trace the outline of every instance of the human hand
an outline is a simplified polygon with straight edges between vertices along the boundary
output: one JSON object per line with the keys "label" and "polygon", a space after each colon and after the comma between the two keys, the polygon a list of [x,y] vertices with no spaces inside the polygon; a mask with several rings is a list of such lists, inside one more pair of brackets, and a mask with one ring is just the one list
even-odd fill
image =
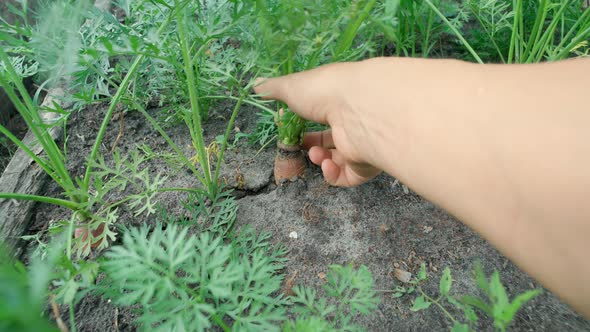
{"label": "human hand", "polygon": [[363,183],[377,176],[381,171],[371,161],[374,144],[371,144],[372,133],[367,132],[372,126],[366,123],[372,119],[362,108],[357,108],[363,97],[356,88],[364,82],[359,81],[359,68],[363,63],[340,63],[325,66],[312,70],[276,78],[262,79],[254,89],[257,94],[261,94],[265,99],[276,99],[287,103],[291,110],[306,119],[328,125],[332,128],[326,131],[306,133],[303,142],[303,147],[309,150],[309,158],[315,164],[321,166],[324,177],[329,184],[337,186],[355,186]]}

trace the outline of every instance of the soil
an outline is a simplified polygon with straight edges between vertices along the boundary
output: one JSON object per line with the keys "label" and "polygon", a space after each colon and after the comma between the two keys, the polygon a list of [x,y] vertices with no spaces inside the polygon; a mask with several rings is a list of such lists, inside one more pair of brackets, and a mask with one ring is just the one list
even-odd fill
{"label": "soil", "polygon": [[[317,166],[309,165],[304,178],[277,186],[272,178],[274,149],[270,148],[257,154],[258,147],[249,146],[244,140],[228,151],[222,174],[230,186],[236,189],[239,206],[238,217],[235,227],[253,226],[258,232],[270,232],[274,242],[288,247],[286,279],[296,274],[295,284],[321,288],[323,281],[319,273],[326,272],[332,264],[366,265],[373,274],[376,289],[390,290],[403,284],[393,276],[395,266],[416,274],[422,261],[427,264],[430,278],[424,288],[436,296],[442,270],[448,265],[453,272],[453,295],[479,294],[472,278],[473,264],[480,259],[487,274],[497,268],[510,296],[541,286],[475,233],[439,208],[411,192],[407,192],[391,177],[383,175],[364,185],[354,188],[334,188],[325,183]],[[389,293],[379,292],[380,306],[370,317],[355,317],[355,322],[369,331],[449,331],[452,325],[442,312],[433,306],[428,310],[415,313],[410,310],[415,295],[394,299]],[[511,329],[515,331],[590,331],[590,322],[578,315],[547,290],[528,304],[517,314]],[[133,331],[133,314],[127,309],[117,309],[107,300],[89,294],[76,307],[76,321],[79,331]],[[98,107],[71,115],[68,128],[68,157],[70,170],[80,176],[106,107]],[[124,134],[117,146],[124,154],[139,144],[148,144],[155,152],[169,152],[166,144],[138,112],[126,112],[124,116]],[[195,186],[197,182],[192,175],[183,170],[178,171],[166,163],[153,160],[148,167],[168,175],[166,186]],[[42,232],[50,222],[68,217],[68,210],[39,204],[30,233]],[[218,104],[212,111],[211,120],[204,126],[208,142],[222,132],[231,112],[232,104]],[[189,156],[191,148],[188,131],[183,124],[167,127],[168,134]],[[180,214],[186,194],[166,193],[159,196],[159,203],[172,213]],[[245,106],[237,118],[236,127],[244,133],[255,130],[256,111]],[[119,131],[119,114],[109,126],[101,153],[107,155]],[[152,217],[133,217],[123,208],[119,223],[134,226],[153,221]],[[58,196],[59,190],[50,183],[45,193]],[[493,330],[489,320],[482,320],[480,330]],[[165,108],[149,110],[154,116],[166,112]],[[67,323],[67,309],[62,307],[62,318]],[[290,232],[297,232],[297,239],[289,237]]]}
{"label": "soil", "polygon": [[[25,121],[17,113],[9,117],[7,115],[5,119],[0,118],[0,125],[4,126],[13,134],[20,139],[24,138],[27,131],[27,127]],[[0,135],[0,176],[3,172],[10,161],[17,148],[17,146],[11,142],[8,138],[1,134]],[[0,95],[3,93],[0,91]],[[0,98],[1,101],[1,95]]]}
{"label": "soil", "polygon": [[[26,135],[28,128],[24,120],[20,115],[12,103],[4,89],[5,88],[0,87],[0,105],[2,105],[2,109],[0,111],[0,125],[4,126],[9,131],[19,139],[22,139]],[[0,133],[0,175],[1,175],[11,159],[17,148],[17,146],[13,143],[4,135]],[[31,96],[35,93],[35,87],[32,78],[27,78],[22,82]],[[0,3],[0,11],[2,18],[6,10]],[[42,101],[45,95],[45,94],[41,93],[39,97]]]}

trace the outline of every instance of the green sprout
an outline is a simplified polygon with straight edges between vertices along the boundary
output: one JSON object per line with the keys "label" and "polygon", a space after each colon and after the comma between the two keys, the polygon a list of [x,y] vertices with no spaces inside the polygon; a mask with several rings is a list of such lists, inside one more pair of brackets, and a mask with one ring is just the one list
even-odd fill
{"label": "green sprout", "polygon": [[[476,310],[480,311],[493,320],[495,331],[506,331],[518,311],[526,303],[543,292],[539,289],[530,290],[518,295],[511,302],[501,281],[498,271],[494,271],[490,278],[486,277],[480,263],[475,264],[474,276],[477,285],[484,294],[485,298],[469,295],[458,298],[450,294],[453,281],[450,268],[445,267],[439,283],[439,296],[435,297],[425,292],[421,286],[428,280],[425,263],[422,263],[420,270],[415,279],[411,280],[408,287],[398,287],[392,291],[394,298],[418,292],[419,296],[415,299],[411,310],[415,312],[427,309],[433,305],[439,308],[453,324],[452,332],[467,332],[474,331],[475,325],[479,319]],[[449,311],[445,305],[447,303],[464,313],[464,319],[458,318]]]}

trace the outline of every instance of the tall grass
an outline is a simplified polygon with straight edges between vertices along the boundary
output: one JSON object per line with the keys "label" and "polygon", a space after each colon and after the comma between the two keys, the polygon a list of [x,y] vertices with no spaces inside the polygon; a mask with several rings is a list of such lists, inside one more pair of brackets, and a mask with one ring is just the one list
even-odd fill
{"label": "tall grass", "polygon": [[[544,61],[555,61],[574,56],[588,48],[587,42],[590,37],[590,8],[584,8],[582,2],[574,0],[557,1],[551,0],[530,1],[520,0],[507,1],[485,0],[470,0],[465,3],[469,11],[479,24],[479,28],[484,31],[485,41],[492,45],[497,57],[504,63],[534,63]],[[452,28],[452,24],[446,22],[460,42],[479,63],[483,62],[478,54],[467,40],[461,31]],[[433,4],[431,0],[425,0],[432,9],[443,19],[444,17]]]}

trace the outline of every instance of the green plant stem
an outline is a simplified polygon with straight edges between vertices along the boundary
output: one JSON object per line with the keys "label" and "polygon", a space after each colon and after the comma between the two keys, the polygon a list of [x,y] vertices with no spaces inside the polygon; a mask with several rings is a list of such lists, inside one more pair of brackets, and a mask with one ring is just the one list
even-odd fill
{"label": "green plant stem", "polygon": [[[105,133],[114,111],[128,87],[132,79],[145,57],[143,54],[136,57],[125,77],[121,83],[114,97],[113,98],[101,125],[91,152],[83,181],[83,190],[88,190],[92,173],[91,161],[95,159],[97,155]],[[157,32],[159,36],[171,21],[172,15],[169,15],[167,19],[160,27]]]}
{"label": "green plant stem", "polygon": [[530,55],[534,54],[533,49],[535,46],[539,44],[539,39],[541,36],[541,31],[545,23],[546,15],[548,11],[547,5],[548,6],[547,0],[539,0],[539,6],[533,27],[527,44],[524,50],[524,54]]}
{"label": "green plant stem", "polygon": [[271,139],[269,139],[267,143],[266,143],[258,150],[254,156],[254,158],[258,156],[264,149],[278,138],[278,135],[274,135]]}
{"label": "green plant stem", "polygon": [[353,20],[348,24],[336,46],[335,60],[338,60],[343,53],[350,49],[355,38],[361,25],[369,15],[375,4],[377,0],[369,0],[365,5],[363,9],[359,15]]}
{"label": "green plant stem", "polygon": [[[550,24],[544,32],[542,36],[538,42],[536,40],[531,52],[528,56],[527,63],[536,62],[540,62],[543,56],[548,48],[549,43],[553,40],[554,36],[559,20],[553,19]],[[567,2],[561,6],[558,11],[555,15],[555,17],[559,17],[566,9]]]}
{"label": "green plant stem", "polygon": [[10,60],[4,50],[0,48],[0,58],[5,64],[6,71],[7,71],[23,100],[25,104],[29,110],[34,110],[35,106],[26,89],[19,76],[16,72]]}
{"label": "green plant stem", "polygon": [[442,310],[445,315],[454,323],[457,323],[457,321],[441,304],[436,300],[427,295],[420,287],[415,288],[421,293],[421,295],[425,297],[429,302],[433,303]]}
{"label": "green plant stem", "polygon": [[[159,193],[168,192],[178,192],[199,193],[203,193],[197,189],[192,188],[172,187],[170,188],[158,188],[158,189],[145,192],[145,194]],[[125,198],[108,205],[102,208],[100,212],[107,211],[111,209],[127,202],[133,199],[133,197],[129,196]]]}
{"label": "green plant stem", "polygon": [[[590,36],[590,8],[587,8],[582,15],[570,29],[567,33],[561,40],[559,44],[556,49],[560,50],[556,56],[551,57],[552,60],[556,60],[565,58],[573,48],[583,41],[587,40]],[[564,45],[565,42],[570,39],[571,35],[575,33],[580,25],[580,29],[574,38],[565,46]]]}
{"label": "green plant stem", "polygon": [[164,139],[172,148],[182,160],[184,164],[188,167],[202,184],[206,186],[205,180],[195,167],[194,167],[192,163],[184,154],[161,127],[154,118],[149,115],[143,108],[140,107],[136,109],[144,115],[144,116],[157,131],[161,134]]}
{"label": "green plant stem", "polygon": [[196,189],[192,188],[176,187],[169,187],[167,188],[159,188],[153,191],[154,192],[183,192],[196,193],[200,193],[200,191]]}
{"label": "green plant stem", "polygon": [[496,41],[496,38],[494,38],[484,23],[480,15],[477,14],[478,9],[472,5],[471,10],[474,14],[475,18],[476,18],[480,25],[484,30],[489,39],[492,43],[502,63],[506,63],[506,61]]}
{"label": "green plant stem", "polygon": [[522,0],[513,0],[513,14],[514,12],[511,37],[510,41],[509,52],[507,60],[509,64],[513,63],[514,58],[519,56],[514,54],[518,45],[517,39],[518,37],[518,30],[520,18],[522,14]]}
{"label": "green plant stem", "polygon": [[76,332],[75,315],[75,310],[73,302],[73,300],[69,302],[69,314],[70,332]]}
{"label": "green plant stem", "polygon": [[[129,70],[112,100],[101,125],[89,157],[89,161],[94,160],[96,157],[108,125],[115,109],[129,85],[131,80],[145,56],[139,55],[135,60]],[[88,189],[91,175],[92,175],[92,170],[91,163],[89,162],[85,174],[83,182],[84,188],[82,189]]]}
{"label": "green plant stem", "polygon": [[[21,149],[37,163],[47,174],[52,175],[52,169],[47,165],[45,161],[37,156],[33,151],[20,140],[9,131],[5,127],[0,124],[0,134],[3,134],[19,148]],[[57,179],[52,176],[52,177],[57,183]]]}
{"label": "green plant stem", "polygon": [[34,195],[27,194],[9,193],[0,192],[0,199],[9,199],[26,200],[47,203],[55,205],[62,206],[75,211],[78,211],[80,208],[79,204],[69,200],[60,199],[56,198]]}
{"label": "green plant stem", "polygon": [[434,17],[434,13],[433,11],[429,11],[425,32],[423,33],[424,37],[422,44],[422,57],[427,58],[429,54],[431,48],[430,43],[430,36],[431,30],[433,23]]}
{"label": "green plant stem", "polygon": [[76,213],[72,214],[68,228],[68,236],[66,242],[66,255],[67,259],[71,261],[71,257],[72,257],[71,253],[72,247],[72,239],[74,235],[75,214]]}
{"label": "green plant stem", "polygon": [[[570,53],[572,49],[580,43],[586,40],[590,37],[590,27],[589,25],[586,29],[581,32],[566,46],[558,53],[554,60],[557,60],[566,58],[569,53]],[[589,12],[590,14],[590,10],[586,10]]]}
{"label": "green plant stem", "polygon": [[211,172],[205,146],[201,124],[201,118],[196,87],[196,83],[194,75],[194,68],[191,64],[191,60],[187,44],[183,17],[178,7],[178,0],[174,1],[177,6],[176,10],[176,15],[179,39],[184,65],[184,69],[187,80],[192,117],[192,128],[195,132],[193,138],[203,170],[205,186],[209,190],[213,189],[212,185]]}
{"label": "green plant stem", "polygon": [[224,137],[217,161],[214,178],[213,177],[214,184],[216,187],[222,163],[224,158],[224,154],[227,147],[227,142],[231,133],[237,115],[242,103],[243,97],[242,95],[236,104],[234,108],[229,122],[225,132]]}
{"label": "green plant stem", "polygon": [[244,99],[241,97],[230,96],[224,95],[220,95],[218,96],[207,96],[207,98],[212,99],[220,99],[224,100],[226,99],[230,99],[238,101],[241,100],[244,104],[248,104],[252,106],[254,106],[262,110],[273,114],[277,114],[278,113],[274,110],[261,104],[260,101],[254,101],[246,99]]}
{"label": "green plant stem", "polygon": [[483,62],[476,52],[475,52],[471,46],[465,39],[455,26],[452,25],[448,20],[438,9],[430,0],[424,0],[429,7],[442,19],[453,32],[455,35],[463,44],[478,63],[483,64]]}
{"label": "green plant stem", "polygon": [[[47,129],[39,130],[39,127],[43,125],[43,120],[38,113],[38,109],[30,98],[20,78],[16,73],[7,55],[4,50],[0,49],[0,58],[5,64],[8,73],[11,78],[10,81],[16,85],[18,91],[25,103],[24,105],[5,79],[3,75],[0,75],[0,84],[4,89],[9,98],[27,124],[27,125],[38,141],[46,152],[48,157],[51,162],[51,167],[46,163],[39,164],[59,185],[67,191],[75,188],[74,183],[66,169],[63,156]],[[38,163],[39,159],[29,148],[23,150],[33,159]],[[15,137],[11,135],[6,135],[16,144],[22,148],[22,142],[14,139]]]}
{"label": "green plant stem", "polygon": [[218,324],[218,326],[222,328],[224,332],[228,332],[232,330],[231,329],[217,314],[213,314],[211,318]]}

